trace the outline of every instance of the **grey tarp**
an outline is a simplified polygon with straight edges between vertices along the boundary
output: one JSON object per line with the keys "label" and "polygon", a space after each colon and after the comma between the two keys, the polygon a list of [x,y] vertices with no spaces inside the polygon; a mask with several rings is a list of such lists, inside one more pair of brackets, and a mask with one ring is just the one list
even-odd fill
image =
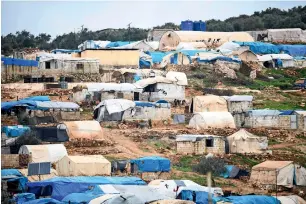
{"label": "grey tarp", "polygon": [[179,114],[174,114],[173,119],[173,123],[176,124],[181,124],[185,123],[185,115]]}

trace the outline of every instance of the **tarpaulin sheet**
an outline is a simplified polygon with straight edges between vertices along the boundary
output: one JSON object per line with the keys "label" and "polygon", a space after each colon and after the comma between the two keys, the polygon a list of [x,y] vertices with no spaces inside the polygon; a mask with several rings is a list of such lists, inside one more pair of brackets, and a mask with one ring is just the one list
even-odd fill
{"label": "tarpaulin sheet", "polygon": [[139,67],[142,68],[150,68],[151,65],[150,62],[140,58],[139,61]]}
{"label": "tarpaulin sheet", "polygon": [[49,97],[50,96],[31,96],[33,97],[28,97],[21,100],[39,101],[51,101]]}
{"label": "tarpaulin sheet", "polygon": [[151,102],[137,101],[135,101],[136,106],[143,107],[154,107],[157,105],[155,103]]}
{"label": "tarpaulin sheet", "polygon": [[230,202],[234,204],[280,204],[280,202],[279,200],[275,198],[270,196],[256,195],[247,195],[245,196],[238,196],[220,197],[213,197],[213,203],[217,203],[219,201]]}
{"label": "tarpaulin sheet", "polygon": [[99,176],[87,177],[81,176],[79,177],[57,177],[43,181],[27,183],[28,191],[37,195],[40,195],[42,187],[50,185],[52,188],[52,193],[51,197],[58,200],[62,200],[66,195],[73,193],[77,193],[84,192],[89,189],[90,186],[109,184],[133,185],[147,185],[144,181],[139,178],[135,177],[105,177]]}
{"label": "tarpaulin sheet", "polygon": [[1,178],[6,180],[8,182],[18,182],[18,190],[24,192],[26,183],[27,183],[28,179],[21,174],[17,169],[2,169],[1,172]]}
{"label": "tarpaulin sheet", "polygon": [[257,42],[234,42],[242,46],[248,46],[250,50],[256,54],[279,54],[280,52],[279,48],[275,45],[269,43]]}
{"label": "tarpaulin sheet", "polygon": [[38,67],[38,62],[33,60],[27,60],[21,59],[11,58],[1,57],[1,61],[3,61],[4,65],[9,65],[24,66],[31,66]]}
{"label": "tarpaulin sheet", "polygon": [[118,41],[114,42],[110,42],[110,43],[106,45],[106,48],[118,47],[123,46],[129,44],[131,44],[127,41]]}
{"label": "tarpaulin sheet", "polygon": [[24,100],[20,100],[20,101],[2,102],[1,103],[1,110],[7,110],[12,108],[16,106],[20,106],[23,105],[32,107],[36,107],[37,105],[35,101]]}
{"label": "tarpaulin sheet", "polygon": [[23,203],[25,204],[64,204],[64,202],[61,202],[57,200],[50,198],[43,198],[39,199],[33,200],[26,202]]}
{"label": "tarpaulin sheet", "polygon": [[18,204],[22,204],[28,201],[35,200],[35,194],[29,193],[21,193],[19,194],[15,194],[13,200],[14,198],[14,201]]}
{"label": "tarpaulin sheet", "polygon": [[30,128],[26,126],[18,125],[14,126],[3,126],[1,132],[4,132],[5,133],[7,137],[18,137],[22,135],[28,131],[30,131]]}
{"label": "tarpaulin sheet", "polygon": [[104,193],[99,186],[95,186],[92,190],[85,191],[84,193],[73,193],[68,195],[64,198],[62,200],[63,202],[73,204],[84,203],[88,203],[92,200],[101,196],[105,194]]}
{"label": "tarpaulin sheet", "polygon": [[170,170],[171,163],[169,159],[161,157],[155,156],[152,156],[148,157],[144,157],[136,159],[130,161],[132,165],[133,164],[136,164],[139,172],[169,172]]}
{"label": "tarpaulin sheet", "polygon": [[294,57],[301,56],[306,56],[306,45],[276,45],[280,51],[290,55]]}
{"label": "tarpaulin sheet", "polygon": [[198,192],[196,192],[196,200],[195,198],[196,204],[206,204],[210,203],[208,201],[208,192],[204,192],[200,191]]}
{"label": "tarpaulin sheet", "polygon": [[218,60],[220,61],[224,61],[237,63],[241,63],[241,60],[237,58],[237,59],[229,57],[223,56],[219,56],[209,59],[203,59],[197,58],[197,62],[200,63],[212,63]]}

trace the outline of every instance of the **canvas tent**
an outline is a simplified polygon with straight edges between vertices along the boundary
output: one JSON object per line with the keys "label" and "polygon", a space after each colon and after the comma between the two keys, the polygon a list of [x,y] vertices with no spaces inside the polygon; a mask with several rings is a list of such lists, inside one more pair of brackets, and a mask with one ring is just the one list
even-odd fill
{"label": "canvas tent", "polygon": [[77,139],[82,138],[92,140],[99,140],[103,139],[103,132],[99,122],[95,121],[73,121],[69,122],[63,122],[63,125],[66,126],[66,129],[69,139]]}
{"label": "canvas tent", "polygon": [[32,162],[36,163],[43,162],[52,162],[50,163],[56,162],[62,158],[67,155],[67,151],[64,145],[62,144],[49,144],[47,145],[24,145],[20,147],[18,154],[31,154],[32,156]]}
{"label": "canvas tent", "polygon": [[268,146],[268,141],[267,137],[260,137],[248,132],[244,129],[240,129],[239,131],[227,137],[227,139],[229,147],[229,153],[259,153],[257,154],[263,153],[267,150]]}
{"label": "canvas tent", "polygon": [[204,96],[196,96],[192,99],[191,108],[191,112],[195,113],[196,112],[227,112],[228,110],[227,106],[227,102],[223,97],[212,95],[206,95]]}
{"label": "canvas tent", "polygon": [[290,188],[294,187],[293,186],[293,185],[302,186],[306,186],[306,169],[299,165],[295,164],[291,161],[266,161],[257,165],[253,166],[250,179],[253,183],[255,183],[263,185],[275,185],[284,186]]}
{"label": "canvas tent", "polygon": [[236,128],[235,122],[233,116],[228,112],[199,112],[194,114],[189,123],[189,127],[191,127],[200,130],[198,129],[218,128]]}
{"label": "canvas tent", "polygon": [[291,195],[289,196],[277,196],[277,198],[281,203],[282,204],[306,204],[306,201],[302,198],[296,195]]}
{"label": "canvas tent", "polygon": [[111,173],[111,163],[101,155],[97,155],[77,156],[70,156],[66,155],[60,160],[56,163],[56,168],[58,172],[59,176],[89,176],[106,175],[110,175]]}
{"label": "canvas tent", "polygon": [[220,45],[221,45],[226,42],[235,41],[241,41],[252,42],[254,41],[251,35],[245,32],[211,32],[191,31],[169,31],[165,33],[164,33],[160,40],[159,46],[159,50],[164,50],[168,48],[174,48],[174,49],[178,46],[180,42],[196,42],[205,40],[207,43],[209,39],[220,39],[219,44]]}
{"label": "canvas tent", "polygon": [[[183,190],[189,190],[200,191],[209,192],[209,188],[204,186],[202,186],[192,181],[188,180],[154,180],[149,183],[148,186],[152,187],[158,190],[158,192],[164,195],[166,195],[173,199],[175,199],[179,193]],[[222,189],[218,187],[213,187],[215,188],[211,188],[211,192],[216,196],[217,195],[223,195],[223,193]]]}
{"label": "canvas tent", "polygon": [[97,122],[106,121],[118,121],[122,120],[123,111],[124,111],[130,108],[135,107],[135,102],[129,100],[123,99],[109,99],[101,102],[95,107],[94,116],[95,120],[99,121]]}

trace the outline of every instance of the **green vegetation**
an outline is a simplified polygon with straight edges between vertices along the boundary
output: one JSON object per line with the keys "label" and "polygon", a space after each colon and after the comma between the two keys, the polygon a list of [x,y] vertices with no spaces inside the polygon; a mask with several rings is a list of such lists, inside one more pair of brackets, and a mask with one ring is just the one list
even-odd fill
{"label": "green vegetation", "polygon": [[206,177],[202,176],[203,175],[191,174],[181,172],[178,174],[172,174],[170,179],[177,180],[190,180],[195,182],[201,185],[207,186],[207,181]]}
{"label": "green vegetation", "polygon": [[272,145],[279,144],[282,143],[272,138],[270,138],[268,142],[268,145]]}
{"label": "green vegetation", "polygon": [[[25,30],[19,31],[14,34],[11,33],[5,36],[1,36],[1,51],[3,55],[7,55],[12,54],[13,50],[19,50],[25,48],[30,48],[37,47],[45,50],[49,50],[57,48],[68,49],[77,49],[77,46],[87,40],[98,40],[121,41],[129,41],[127,40],[136,41],[146,39],[147,35],[148,29],[138,28],[132,28],[130,30],[130,36],[127,28],[114,29],[110,28],[96,31],[92,31],[84,28],[77,32],[66,33],[62,35],[54,36],[54,40],[48,33],[41,33],[36,36]],[[275,8],[267,8],[266,10],[259,12],[255,12],[251,15],[241,15],[237,17],[232,17],[223,21],[214,19],[206,21],[208,31],[239,31],[260,30],[278,28],[297,28],[306,29],[306,7],[298,6],[288,10],[282,10]],[[160,29],[165,29],[163,28],[178,30],[180,26],[170,22],[160,26],[153,27]]]}
{"label": "green vegetation", "polygon": [[247,165],[251,170],[251,167],[260,163],[260,161],[257,161],[247,157],[247,156],[240,154],[236,154],[231,157],[231,161],[236,164],[245,165]]}
{"label": "green vegetation", "polygon": [[180,171],[187,172],[191,172],[192,170],[192,166],[196,164],[199,160],[200,156],[184,156],[180,158],[179,162],[173,165],[173,168]]}
{"label": "green vegetation", "polygon": [[257,108],[266,108],[280,110],[291,110],[302,109],[306,109],[304,108],[299,106],[298,101],[290,101],[290,99],[283,101],[277,101],[267,100],[263,101],[263,105],[261,106],[257,106]]}

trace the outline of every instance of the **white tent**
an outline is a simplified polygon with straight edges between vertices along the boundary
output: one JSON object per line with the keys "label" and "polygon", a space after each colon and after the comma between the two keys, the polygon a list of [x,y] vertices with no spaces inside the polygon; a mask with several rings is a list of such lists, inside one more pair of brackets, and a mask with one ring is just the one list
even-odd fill
{"label": "white tent", "polygon": [[53,163],[56,162],[62,158],[67,155],[67,151],[64,145],[62,144],[49,144],[47,145],[24,145],[20,147],[18,154],[31,154],[32,156],[32,162],[34,163],[45,162],[49,162]]}
{"label": "white tent", "polygon": [[242,129],[237,132],[227,137],[228,142],[229,146],[229,152],[232,153],[262,153],[267,150],[268,145],[268,141],[267,137],[262,137],[254,135],[253,134],[248,132],[244,129]]}
{"label": "white tent", "polygon": [[28,181],[30,182],[34,182],[44,180],[50,179],[54,177],[58,176],[58,174],[56,170],[55,169],[51,169],[50,174],[38,175],[34,175],[28,176],[28,169],[19,169],[19,171],[23,176],[27,177]]}
{"label": "white tent", "polygon": [[253,166],[251,174],[250,179],[253,183],[256,183],[262,185],[275,185],[284,186],[290,188],[294,186],[292,185],[302,186],[306,186],[306,169],[299,165],[295,164],[291,161],[266,161],[257,165]]}
{"label": "white tent", "polygon": [[203,96],[195,96],[192,100],[192,104],[191,106],[193,107],[191,111],[194,112],[228,112],[227,103],[226,99],[224,97],[213,95],[205,95]]}
{"label": "white tent", "polygon": [[240,47],[240,45],[236,43],[232,42],[226,42],[219,47],[216,49],[225,49],[233,51],[238,51]]}
{"label": "white tent", "polygon": [[[156,189],[162,194],[169,196],[171,198],[175,199],[178,194],[183,190],[189,190],[200,191],[209,192],[209,188],[204,186],[202,186],[192,181],[188,180],[153,180],[155,181],[151,181],[148,185],[149,186]],[[223,195],[223,192],[221,188],[215,187],[217,188],[211,188],[211,193],[213,193],[215,195]],[[176,191],[177,189],[177,193]]]}
{"label": "white tent", "polygon": [[59,176],[89,176],[106,175],[110,175],[111,173],[111,163],[101,155],[88,155],[84,156],[66,156],[64,157],[56,163],[56,168]]}
{"label": "white tent", "polygon": [[199,130],[199,129],[218,128],[236,128],[235,122],[233,116],[228,112],[199,112],[194,114],[189,123],[189,127],[195,128]]}
{"label": "white tent", "polygon": [[306,204],[306,201],[302,198],[296,195],[291,195],[289,196],[277,196],[277,198],[281,203],[282,204]]}

